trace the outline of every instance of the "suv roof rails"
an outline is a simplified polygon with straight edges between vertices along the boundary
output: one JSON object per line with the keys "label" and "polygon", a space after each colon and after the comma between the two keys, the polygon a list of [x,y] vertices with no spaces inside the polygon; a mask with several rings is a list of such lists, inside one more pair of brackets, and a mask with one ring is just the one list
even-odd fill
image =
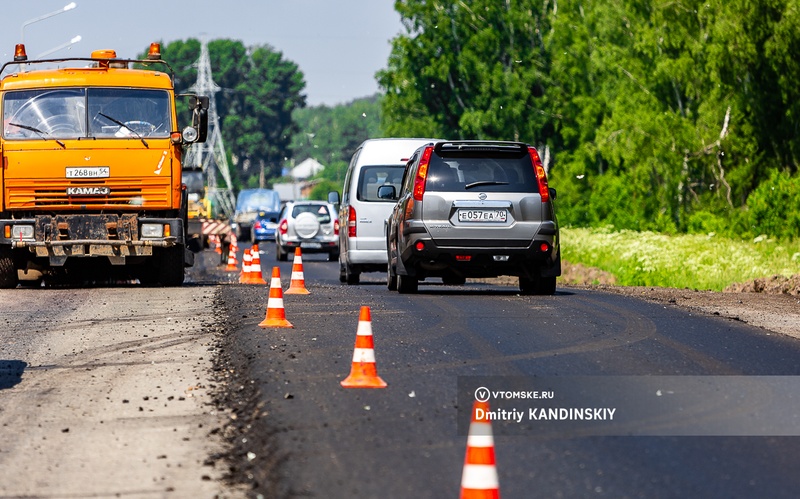
{"label": "suv roof rails", "polygon": [[460,140],[456,141],[444,141],[436,143],[434,149],[437,153],[446,152],[471,151],[489,151],[522,152],[527,153],[528,145],[522,142],[504,141],[468,140]]}

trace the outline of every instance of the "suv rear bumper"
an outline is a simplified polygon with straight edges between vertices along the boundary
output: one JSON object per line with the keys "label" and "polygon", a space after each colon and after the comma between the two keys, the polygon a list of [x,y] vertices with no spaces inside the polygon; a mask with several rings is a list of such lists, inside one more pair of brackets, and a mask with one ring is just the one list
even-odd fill
{"label": "suv rear bumper", "polygon": [[[561,275],[560,249],[552,237],[537,238],[525,246],[477,246],[473,240],[464,246],[438,246],[430,237],[416,237],[411,240],[400,256],[401,261],[397,262],[397,274],[421,277],[439,277],[454,273],[471,278],[496,277],[501,275],[520,276],[534,278],[540,276],[552,277]],[[542,251],[540,247],[542,243],[547,243],[549,251]],[[420,242],[425,246],[421,251],[415,248]]]}

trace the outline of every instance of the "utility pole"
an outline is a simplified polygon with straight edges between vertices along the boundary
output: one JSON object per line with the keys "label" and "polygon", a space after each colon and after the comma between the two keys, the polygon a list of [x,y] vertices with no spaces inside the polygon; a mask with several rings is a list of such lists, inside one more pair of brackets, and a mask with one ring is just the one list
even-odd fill
{"label": "utility pole", "polygon": [[[198,74],[196,83],[190,88],[191,92],[209,97],[210,101],[208,113],[208,136],[205,143],[191,145],[187,153],[186,164],[202,170],[205,174],[208,191],[208,196],[214,207],[228,217],[232,216],[235,210],[235,198],[233,193],[231,177],[224,145],[220,130],[218,115],[216,109],[215,94],[222,89],[213,81],[207,43],[204,39],[201,46],[201,55],[196,64]],[[225,183],[225,187],[220,189],[217,185],[217,172],[220,173]]]}

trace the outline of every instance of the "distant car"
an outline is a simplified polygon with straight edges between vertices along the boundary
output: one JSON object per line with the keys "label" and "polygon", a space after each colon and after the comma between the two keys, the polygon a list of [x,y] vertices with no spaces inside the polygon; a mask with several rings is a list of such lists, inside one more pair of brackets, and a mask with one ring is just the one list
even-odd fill
{"label": "distant car", "polygon": [[252,189],[244,189],[239,192],[236,203],[236,209],[231,223],[231,227],[234,231],[237,239],[245,241],[250,240],[253,222],[260,211],[272,212],[276,212],[280,211],[281,201],[277,192],[271,189],[265,189],[256,188]]}
{"label": "distant car", "polygon": [[482,278],[506,275],[519,277],[519,288],[522,294],[555,294],[557,276],[561,274],[559,228],[554,209],[555,189],[549,188],[545,171],[536,149],[524,143],[485,141],[447,141],[421,147],[414,152],[407,168],[398,194],[392,185],[378,187],[378,197],[398,200],[387,224],[387,286],[402,293],[416,293],[420,280],[437,276],[446,284],[463,284],[469,277]]}
{"label": "distant car", "polygon": [[[339,223],[343,229],[340,234],[339,281],[351,285],[359,284],[361,272],[386,272],[385,224],[394,204],[393,200],[382,199],[377,196],[378,188],[383,185],[393,185],[399,191],[400,183],[407,162],[413,152],[423,144],[434,143],[437,139],[415,138],[382,138],[365,140],[354,152],[346,173],[339,207]],[[333,198],[329,197],[330,202],[339,203],[338,193],[333,192]]]}
{"label": "distant car", "polygon": [[253,223],[251,232],[253,242],[268,241],[274,241],[278,225],[279,212],[275,211],[268,212],[264,211],[259,211]]}
{"label": "distant car", "polygon": [[335,216],[336,212],[332,204],[321,201],[294,201],[286,204],[280,212],[276,237],[276,258],[280,261],[286,261],[289,255],[294,253],[296,248],[301,248],[302,253],[328,253],[328,261],[336,261],[339,256],[339,223]]}

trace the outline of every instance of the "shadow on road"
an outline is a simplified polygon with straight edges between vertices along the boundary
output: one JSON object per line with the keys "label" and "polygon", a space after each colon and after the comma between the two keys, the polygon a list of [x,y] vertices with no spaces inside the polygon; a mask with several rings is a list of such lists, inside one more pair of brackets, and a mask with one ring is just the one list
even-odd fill
{"label": "shadow on road", "polygon": [[18,360],[4,360],[0,359],[0,390],[7,389],[12,387],[21,382],[22,375],[28,364],[25,362]]}

